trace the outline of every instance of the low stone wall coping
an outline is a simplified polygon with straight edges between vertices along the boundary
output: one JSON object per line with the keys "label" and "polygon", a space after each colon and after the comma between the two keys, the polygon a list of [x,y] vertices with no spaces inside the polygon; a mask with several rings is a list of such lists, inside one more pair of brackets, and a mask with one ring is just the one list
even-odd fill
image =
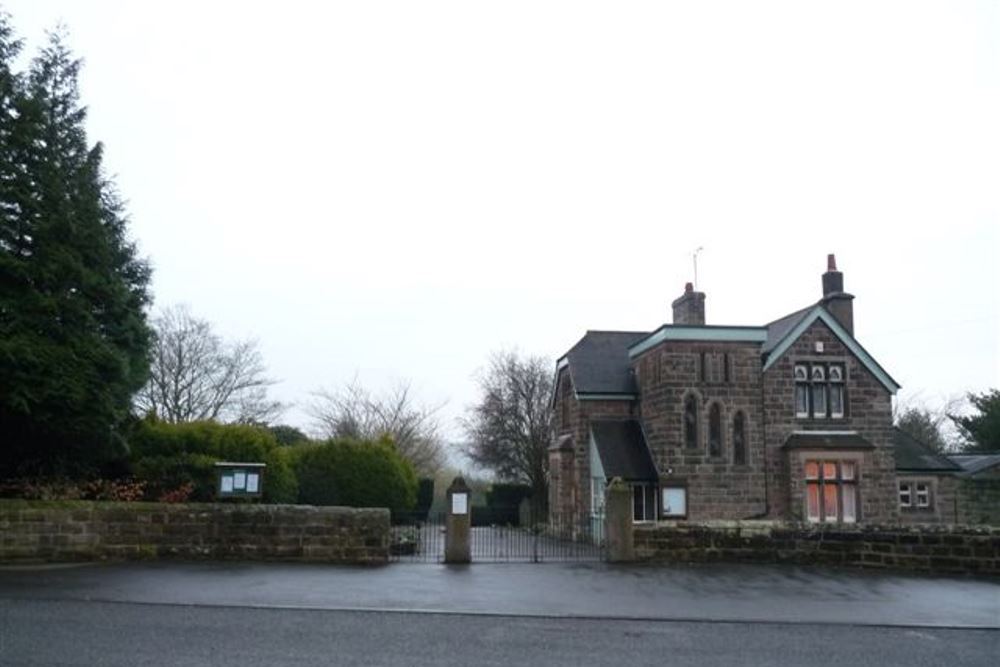
{"label": "low stone wall coping", "polygon": [[636,525],[634,534],[636,556],[639,561],[658,562],[784,562],[796,564],[836,565],[949,573],[1000,575],[1000,526],[923,524],[887,525],[816,524],[763,521],[714,522],[677,522]]}
{"label": "low stone wall coping", "polygon": [[0,500],[0,561],[69,561],[166,557],[265,560],[269,559],[374,564],[388,562],[391,517],[388,509],[235,503],[194,503],[188,504],[6,500]]}

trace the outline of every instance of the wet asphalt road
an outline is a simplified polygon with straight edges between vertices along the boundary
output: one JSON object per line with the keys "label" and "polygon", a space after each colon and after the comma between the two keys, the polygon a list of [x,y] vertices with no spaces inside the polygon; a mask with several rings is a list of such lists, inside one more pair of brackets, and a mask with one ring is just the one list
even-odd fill
{"label": "wet asphalt road", "polygon": [[162,562],[80,566],[0,567],[0,665],[576,665],[858,665],[1000,665],[1000,581],[908,576],[765,566],[616,567],[605,564],[396,565],[374,569],[309,565]]}
{"label": "wet asphalt road", "polygon": [[848,626],[560,619],[387,612],[284,610],[86,602],[52,602],[23,600],[0,602],[0,665],[102,665],[119,666],[158,665],[269,667],[281,665],[487,666],[492,665],[570,665],[574,667],[633,665],[681,666],[834,665],[924,666],[995,665],[1000,651],[1000,635],[997,631],[852,627]]}

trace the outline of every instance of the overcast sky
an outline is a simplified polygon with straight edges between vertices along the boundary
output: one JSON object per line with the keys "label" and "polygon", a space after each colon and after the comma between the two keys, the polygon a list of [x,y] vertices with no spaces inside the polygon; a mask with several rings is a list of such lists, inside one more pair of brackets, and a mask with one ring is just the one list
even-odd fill
{"label": "overcast sky", "polygon": [[[303,403],[319,387],[335,388],[355,377],[375,388],[408,379],[425,403],[448,402],[440,414],[453,437],[461,435],[453,421],[476,397],[473,374],[493,350],[510,347],[556,359],[590,329],[650,330],[670,320],[669,304],[692,278],[691,251],[702,246],[698,268],[709,324],[762,324],[819,299],[827,252],[835,253],[855,302],[856,336],[904,388],[900,398],[937,404],[948,397],[1000,383],[1000,2],[681,3],[425,2],[120,2],[23,0],[2,2],[31,53],[60,19],[85,62],[81,93],[90,110],[89,136],[106,144],[106,164],[129,203],[132,233],[155,268],[153,287],[157,307],[184,302],[228,337],[257,337],[282,401]],[[285,420],[308,428],[305,412],[292,408]]]}

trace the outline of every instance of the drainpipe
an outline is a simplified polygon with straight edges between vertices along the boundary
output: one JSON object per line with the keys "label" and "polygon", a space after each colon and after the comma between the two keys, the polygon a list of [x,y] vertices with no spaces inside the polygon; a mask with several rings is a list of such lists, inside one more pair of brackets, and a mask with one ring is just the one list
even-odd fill
{"label": "drainpipe", "polygon": [[764,511],[761,515],[751,518],[764,518],[768,516],[770,512],[769,479],[768,462],[768,449],[767,428],[765,398],[765,387],[763,371],[763,359],[762,362],[762,371],[760,379],[761,435],[762,433],[763,451],[765,506]]}

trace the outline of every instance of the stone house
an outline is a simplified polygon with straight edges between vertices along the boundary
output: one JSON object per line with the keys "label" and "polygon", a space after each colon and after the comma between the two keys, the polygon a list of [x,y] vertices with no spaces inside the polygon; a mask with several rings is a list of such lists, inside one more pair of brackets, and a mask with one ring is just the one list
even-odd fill
{"label": "stone house", "polygon": [[650,332],[588,331],[557,363],[553,397],[554,437],[550,449],[550,513],[561,516],[602,516],[606,483],[616,476],[632,485],[634,520],[681,519],[699,520],[767,518],[816,522],[893,522],[900,516],[892,433],[892,397],[900,387],[854,337],[853,296],[844,291],[843,277],[830,254],[820,301],[762,326],[718,326],[705,322],[705,295],[688,284],[673,304],[673,321]]}
{"label": "stone house", "polygon": [[1000,453],[956,454],[937,454],[930,447],[896,428],[892,437],[895,449],[901,523],[1000,524]]}

